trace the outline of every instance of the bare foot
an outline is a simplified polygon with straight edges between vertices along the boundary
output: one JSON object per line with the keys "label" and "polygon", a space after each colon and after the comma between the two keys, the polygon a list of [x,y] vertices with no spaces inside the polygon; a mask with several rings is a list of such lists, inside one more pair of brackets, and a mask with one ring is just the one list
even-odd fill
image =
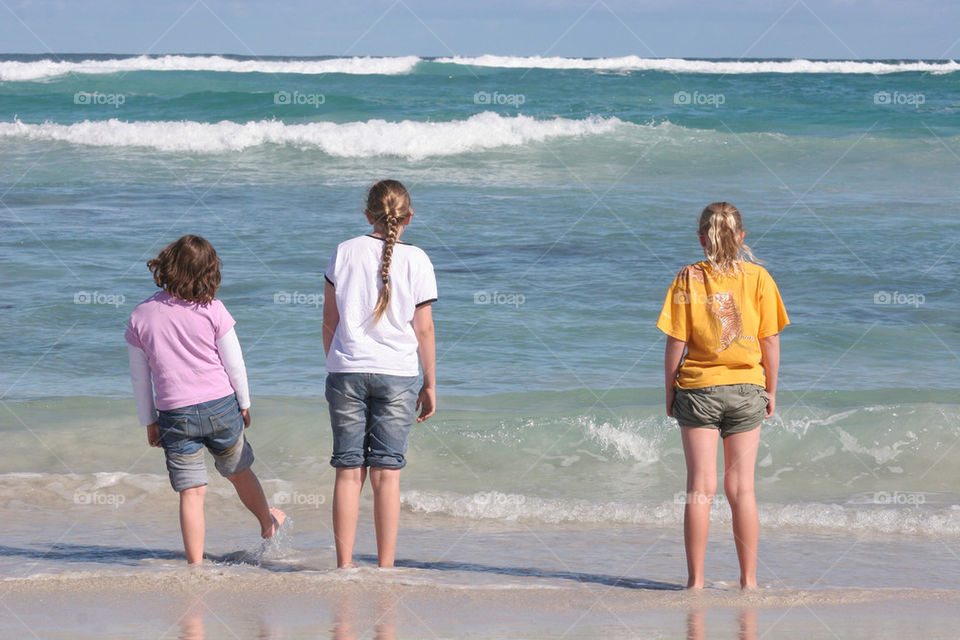
{"label": "bare foot", "polygon": [[275,507],[271,507],[269,510],[271,515],[271,524],[268,528],[262,529],[262,538],[266,539],[270,539],[277,533],[287,517],[283,511]]}
{"label": "bare foot", "polygon": [[343,565],[339,566],[338,565],[338,569],[356,569],[356,565],[352,562],[350,562]]}

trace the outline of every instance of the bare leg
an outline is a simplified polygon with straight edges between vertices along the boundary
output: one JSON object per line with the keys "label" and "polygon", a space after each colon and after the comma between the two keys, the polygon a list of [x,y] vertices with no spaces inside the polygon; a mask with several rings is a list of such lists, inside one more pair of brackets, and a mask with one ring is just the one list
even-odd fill
{"label": "bare leg", "polygon": [[336,468],[336,475],[333,502],[333,522],[338,568],[353,567],[352,555],[359,512],[359,502],[360,496],[366,476],[366,468]]}
{"label": "bare leg", "polygon": [[395,558],[397,535],[398,535],[400,506],[399,489],[400,469],[394,469],[372,468],[370,472],[371,483],[374,493],[374,511],[378,553],[378,563],[380,567],[393,567]]}
{"label": "bare leg", "polygon": [[261,485],[257,477],[250,468],[228,478],[234,486],[241,501],[259,521],[261,528],[261,537],[266,538],[271,538],[287,516],[280,510],[276,508],[269,508]]}
{"label": "bare leg", "polygon": [[717,485],[717,474],[716,465],[719,433],[718,429],[695,427],[681,427],[682,438],[687,470],[687,498],[684,513],[684,539],[688,570],[688,581],[687,588],[699,589],[704,587],[704,561],[710,525],[710,509]]}
{"label": "bare leg", "polygon": [[760,436],[760,427],[749,431],[730,435],[724,439],[724,452],[725,464],[724,487],[727,498],[731,506],[734,537],[741,571],[740,583],[742,588],[752,588],[757,586],[756,573],[759,527],[758,514],[754,486],[754,474]]}
{"label": "bare leg", "polygon": [[185,552],[188,564],[202,564],[205,532],[204,507],[204,500],[206,492],[206,485],[180,490],[180,523]]}

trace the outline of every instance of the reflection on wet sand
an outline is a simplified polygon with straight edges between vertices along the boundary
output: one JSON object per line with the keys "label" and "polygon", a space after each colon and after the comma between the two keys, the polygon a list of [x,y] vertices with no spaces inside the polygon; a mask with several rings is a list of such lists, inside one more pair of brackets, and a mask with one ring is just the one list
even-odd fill
{"label": "reflection on wet sand", "polygon": [[[739,627],[737,636],[739,640],[757,640],[757,614],[755,609],[749,608],[744,608],[739,611],[738,618],[738,623]],[[703,640],[707,637],[706,632],[706,615],[703,608],[690,610],[687,616],[687,640]]]}
{"label": "reflection on wet sand", "polygon": [[396,640],[396,629],[399,619],[399,610],[400,602],[399,597],[391,593],[377,593],[376,611],[372,612],[358,611],[357,594],[343,594],[334,599],[334,623],[331,630],[331,640],[354,640],[359,637],[367,637],[372,627],[374,640]]}
{"label": "reflection on wet sand", "polygon": [[[230,621],[219,615],[197,594],[191,594],[185,598],[182,609],[183,613],[174,625],[179,625],[180,632],[178,636],[178,640],[206,640],[207,634],[205,618],[211,618],[217,626],[226,627],[230,637],[250,637],[259,640],[275,640],[279,637],[259,615],[253,622],[257,632],[253,635],[249,634],[250,629],[240,627],[238,621],[233,621],[236,629],[232,628]],[[249,621],[244,621],[243,626],[249,625]]]}

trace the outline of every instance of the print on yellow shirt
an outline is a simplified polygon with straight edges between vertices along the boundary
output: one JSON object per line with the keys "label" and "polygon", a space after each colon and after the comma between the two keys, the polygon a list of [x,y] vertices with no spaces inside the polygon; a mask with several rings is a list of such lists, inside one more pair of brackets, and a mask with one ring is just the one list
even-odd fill
{"label": "print on yellow shirt", "polygon": [[685,267],[678,273],[667,294],[657,326],[667,334],[686,343],[687,348],[677,376],[677,386],[688,389],[725,384],[765,384],[759,339],[779,333],[790,322],[775,283],[764,267],[743,261],[743,272],[735,275],[715,275],[704,261]]}

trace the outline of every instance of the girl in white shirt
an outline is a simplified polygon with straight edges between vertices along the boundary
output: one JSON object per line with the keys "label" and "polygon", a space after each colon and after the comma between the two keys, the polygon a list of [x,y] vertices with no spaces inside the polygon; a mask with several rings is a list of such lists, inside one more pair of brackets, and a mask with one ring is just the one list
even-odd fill
{"label": "girl in white shirt", "polygon": [[323,335],[327,371],[326,390],[334,441],[331,465],[337,468],[332,509],[338,568],[353,567],[352,555],[359,510],[359,499],[368,469],[374,493],[374,511],[379,567],[393,567],[399,519],[399,475],[406,462],[407,436],[414,421],[426,421],[435,411],[435,346],[431,304],[438,298],[433,266],[423,250],[398,240],[413,217],[408,190],[397,180],[380,180],[369,189],[365,214],[374,231],[339,244],[325,272]]}

